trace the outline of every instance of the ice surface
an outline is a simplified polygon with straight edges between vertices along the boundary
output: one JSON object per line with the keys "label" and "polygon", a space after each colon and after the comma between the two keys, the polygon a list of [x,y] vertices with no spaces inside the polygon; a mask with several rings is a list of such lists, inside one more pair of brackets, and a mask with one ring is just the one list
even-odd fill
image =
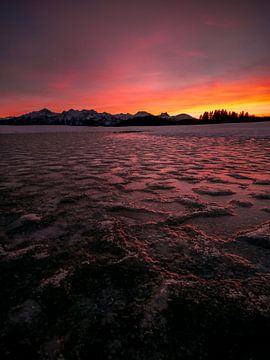
{"label": "ice surface", "polygon": [[[97,358],[126,359],[175,359],[175,354],[184,359],[199,359],[220,358],[220,350],[225,358],[256,358],[257,354],[269,355],[268,340],[263,341],[263,336],[268,333],[270,315],[269,206],[270,161],[269,123],[252,124],[148,128],[122,129],[45,126],[35,127],[0,127],[0,202],[1,206],[0,243],[1,329],[1,344],[10,358],[15,358],[23,348],[30,357],[38,359],[40,354],[50,354],[47,358],[91,358],[93,350]],[[254,337],[251,348],[245,347],[250,338],[251,330]],[[213,343],[222,344],[214,351]]]}

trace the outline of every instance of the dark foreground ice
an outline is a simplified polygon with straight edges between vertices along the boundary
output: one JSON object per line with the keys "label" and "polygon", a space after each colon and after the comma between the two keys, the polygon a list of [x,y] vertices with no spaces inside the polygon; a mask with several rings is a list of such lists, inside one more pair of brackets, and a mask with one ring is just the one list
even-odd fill
{"label": "dark foreground ice", "polygon": [[181,127],[101,129],[70,127],[0,127],[0,241],[0,347],[1,359],[99,359],[161,360],[186,359],[269,359],[270,305],[270,139],[269,123],[251,124]]}

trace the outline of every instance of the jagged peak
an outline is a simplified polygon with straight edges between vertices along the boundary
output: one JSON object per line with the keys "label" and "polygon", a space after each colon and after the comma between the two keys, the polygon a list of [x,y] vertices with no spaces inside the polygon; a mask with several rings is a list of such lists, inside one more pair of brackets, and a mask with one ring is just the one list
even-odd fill
{"label": "jagged peak", "polygon": [[136,117],[143,117],[148,116],[152,116],[154,115],[150,113],[145,111],[139,111],[133,116]]}

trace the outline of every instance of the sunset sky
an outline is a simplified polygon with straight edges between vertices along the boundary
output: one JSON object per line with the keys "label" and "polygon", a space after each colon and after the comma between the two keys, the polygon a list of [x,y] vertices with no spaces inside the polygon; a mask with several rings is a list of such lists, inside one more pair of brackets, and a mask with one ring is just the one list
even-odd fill
{"label": "sunset sky", "polygon": [[81,109],[85,108],[114,113],[125,112],[135,113],[141,109],[156,114],[166,111],[172,114],[184,112],[197,116],[205,110],[220,108],[239,111],[244,110],[256,115],[270,115],[270,0],[264,0],[195,0],[182,1],[178,0],[87,0],[11,0],[0,2],[0,116],[15,115],[46,107],[54,111],[62,111],[70,108]]}

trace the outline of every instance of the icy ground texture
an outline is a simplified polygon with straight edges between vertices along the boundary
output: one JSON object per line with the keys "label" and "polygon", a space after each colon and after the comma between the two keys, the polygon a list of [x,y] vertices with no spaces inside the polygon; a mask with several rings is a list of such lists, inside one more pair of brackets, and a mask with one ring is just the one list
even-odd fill
{"label": "icy ground texture", "polygon": [[270,303],[270,269],[269,208],[270,180],[269,137],[165,136],[143,132],[138,133],[106,131],[92,131],[80,132],[1,135],[0,182],[1,225],[0,232],[0,287],[1,359],[128,359],[132,360],[203,359],[269,359]]}

